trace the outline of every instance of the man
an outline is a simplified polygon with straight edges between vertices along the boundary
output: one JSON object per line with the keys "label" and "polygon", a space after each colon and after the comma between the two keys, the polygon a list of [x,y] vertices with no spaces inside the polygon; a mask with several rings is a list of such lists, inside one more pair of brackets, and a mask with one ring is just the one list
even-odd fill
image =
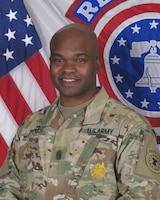
{"label": "man", "polygon": [[7,164],[8,170],[4,167],[1,172],[0,189],[0,199],[19,200],[23,199],[28,200],[56,200],[60,199],[71,200],[127,200],[131,199],[144,200],[160,200],[160,154],[156,142],[156,137],[147,121],[133,111],[108,96],[103,87],[100,88],[96,87],[96,75],[99,71],[101,62],[98,56],[98,44],[96,35],[88,28],[79,24],[70,24],[59,30],[52,38],[50,44],[50,73],[53,83],[59,92],[59,97],[52,105],[41,110],[29,116],[19,128],[10,150]]}

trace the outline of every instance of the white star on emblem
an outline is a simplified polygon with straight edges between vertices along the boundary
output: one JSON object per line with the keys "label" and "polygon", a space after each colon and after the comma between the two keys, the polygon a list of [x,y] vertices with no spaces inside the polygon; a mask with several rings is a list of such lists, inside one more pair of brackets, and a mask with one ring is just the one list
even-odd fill
{"label": "white star on emblem", "polygon": [[157,25],[159,24],[157,21],[156,23],[154,19],[150,24],[151,25],[150,29],[154,29],[153,28],[157,29]]}
{"label": "white star on emblem", "polygon": [[117,83],[120,82],[122,83],[123,76],[119,76],[121,75],[119,74],[116,76],[115,77]]}
{"label": "white star on emblem", "polygon": [[33,25],[33,24],[30,17],[27,15],[27,18],[23,20],[26,22],[28,28],[29,25]]}
{"label": "white star on emblem", "polygon": [[9,17],[9,19],[10,23],[13,19],[17,20],[17,17],[15,16],[17,12],[18,11],[14,12],[10,9],[10,10],[9,14],[5,15]]}
{"label": "white star on emblem", "polygon": [[116,55],[112,58],[110,59],[114,62],[111,64],[119,64],[120,57],[119,59]]}
{"label": "white star on emblem", "polygon": [[125,41],[122,36],[119,41],[118,39],[119,46],[125,46],[126,39]]}
{"label": "white star on emblem", "polygon": [[135,26],[130,28],[133,30],[133,35],[135,33],[139,33],[139,31],[141,28],[142,27],[138,27],[136,23]]}
{"label": "white star on emblem", "polygon": [[15,39],[15,36],[14,35],[16,31],[12,31],[9,29],[8,28],[8,33],[4,34],[8,37],[8,41],[12,40],[10,39]]}
{"label": "white star on emblem", "polygon": [[9,59],[13,59],[15,58],[11,55],[15,52],[13,51],[9,51],[8,47],[6,50],[6,53],[2,54],[6,57],[6,61],[8,61]]}
{"label": "white star on emblem", "polygon": [[141,100],[142,108],[144,108],[142,107],[148,108],[149,101],[148,103],[145,98],[142,102]]}
{"label": "white star on emblem", "polygon": [[133,92],[130,91],[130,88],[126,93],[125,91],[126,97],[127,98],[132,98]]}
{"label": "white star on emblem", "polygon": [[25,36],[25,39],[21,40],[25,42],[25,43],[26,48],[29,44],[33,45],[32,41],[31,41],[33,37],[28,37],[27,33]]}
{"label": "white star on emblem", "polygon": [[159,106],[160,109],[160,102],[157,102],[157,103]]}

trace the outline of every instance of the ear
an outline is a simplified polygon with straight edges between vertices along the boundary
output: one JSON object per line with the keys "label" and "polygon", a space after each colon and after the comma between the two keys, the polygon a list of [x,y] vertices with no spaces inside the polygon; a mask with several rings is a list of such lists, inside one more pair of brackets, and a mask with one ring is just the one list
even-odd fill
{"label": "ear", "polygon": [[100,71],[102,60],[100,57],[97,57],[96,62],[96,73],[98,74]]}

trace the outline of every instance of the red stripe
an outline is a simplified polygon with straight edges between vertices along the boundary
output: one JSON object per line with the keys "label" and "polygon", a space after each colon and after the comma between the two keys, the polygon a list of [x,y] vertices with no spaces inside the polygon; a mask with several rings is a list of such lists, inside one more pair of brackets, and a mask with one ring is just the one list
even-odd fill
{"label": "red stripe", "polygon": [[36,54],[35,54],[27,60],[26,59],[26,63],[28,67],[34,76],[36,80],[41,88],[43,92],[48,99],[48,100],[51,104],[56,97],[56,92],[54,87],[50,79],[49,70],[42,56],[38,51]]}
{"label": "red stripe", "polygon": [[160,136],[157,136],[157,142],[160,143]]}
{"label": "red stripe", "polygon": [[8,151],[8,147],[2,135],[0,133],[0,167],[1,167],[6,158]]}
{"label": "red stripe", "polygon": [[146,117],[150,122],[151,123],[153,127],[160,127],[160,118],[159,117],[157,118]]}
{"label": "red stripe", "polygon": [[20,125],[24,118],[32,112],[25,100],[21,94],[15,83],[12,78],[8,73],[7,75],[3,77],[0,81],[0,94],[6,105],[10,111],[18,125]]}

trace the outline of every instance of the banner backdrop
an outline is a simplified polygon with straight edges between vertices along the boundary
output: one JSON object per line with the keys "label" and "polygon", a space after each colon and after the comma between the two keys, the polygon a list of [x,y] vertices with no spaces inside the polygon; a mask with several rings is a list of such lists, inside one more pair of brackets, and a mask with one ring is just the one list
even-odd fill
{"label": "banner backdrop", "polygon": [[49,76],[49,43],[52,36],[58,29],[67,24],[75,22],[84,24],[94,30],[99,40],[100,46],[100,54],[103,58],[103,62],[97,83],[104,86],[109,95],[137,111],[148,119],[155,130],[157,135],[157,144],[160,140],[160,42],[160,4],[155,0],[77,0],[44,0],[11,0],[6,0],[4,3],[0,0],[0,59],[1,63],[0,70],[0,158],[0,166],[2,165],[7,153],[8,148],[10,145],[18,127],[27,115],[53,102],[57,95],[56,91],[51,82]]}

